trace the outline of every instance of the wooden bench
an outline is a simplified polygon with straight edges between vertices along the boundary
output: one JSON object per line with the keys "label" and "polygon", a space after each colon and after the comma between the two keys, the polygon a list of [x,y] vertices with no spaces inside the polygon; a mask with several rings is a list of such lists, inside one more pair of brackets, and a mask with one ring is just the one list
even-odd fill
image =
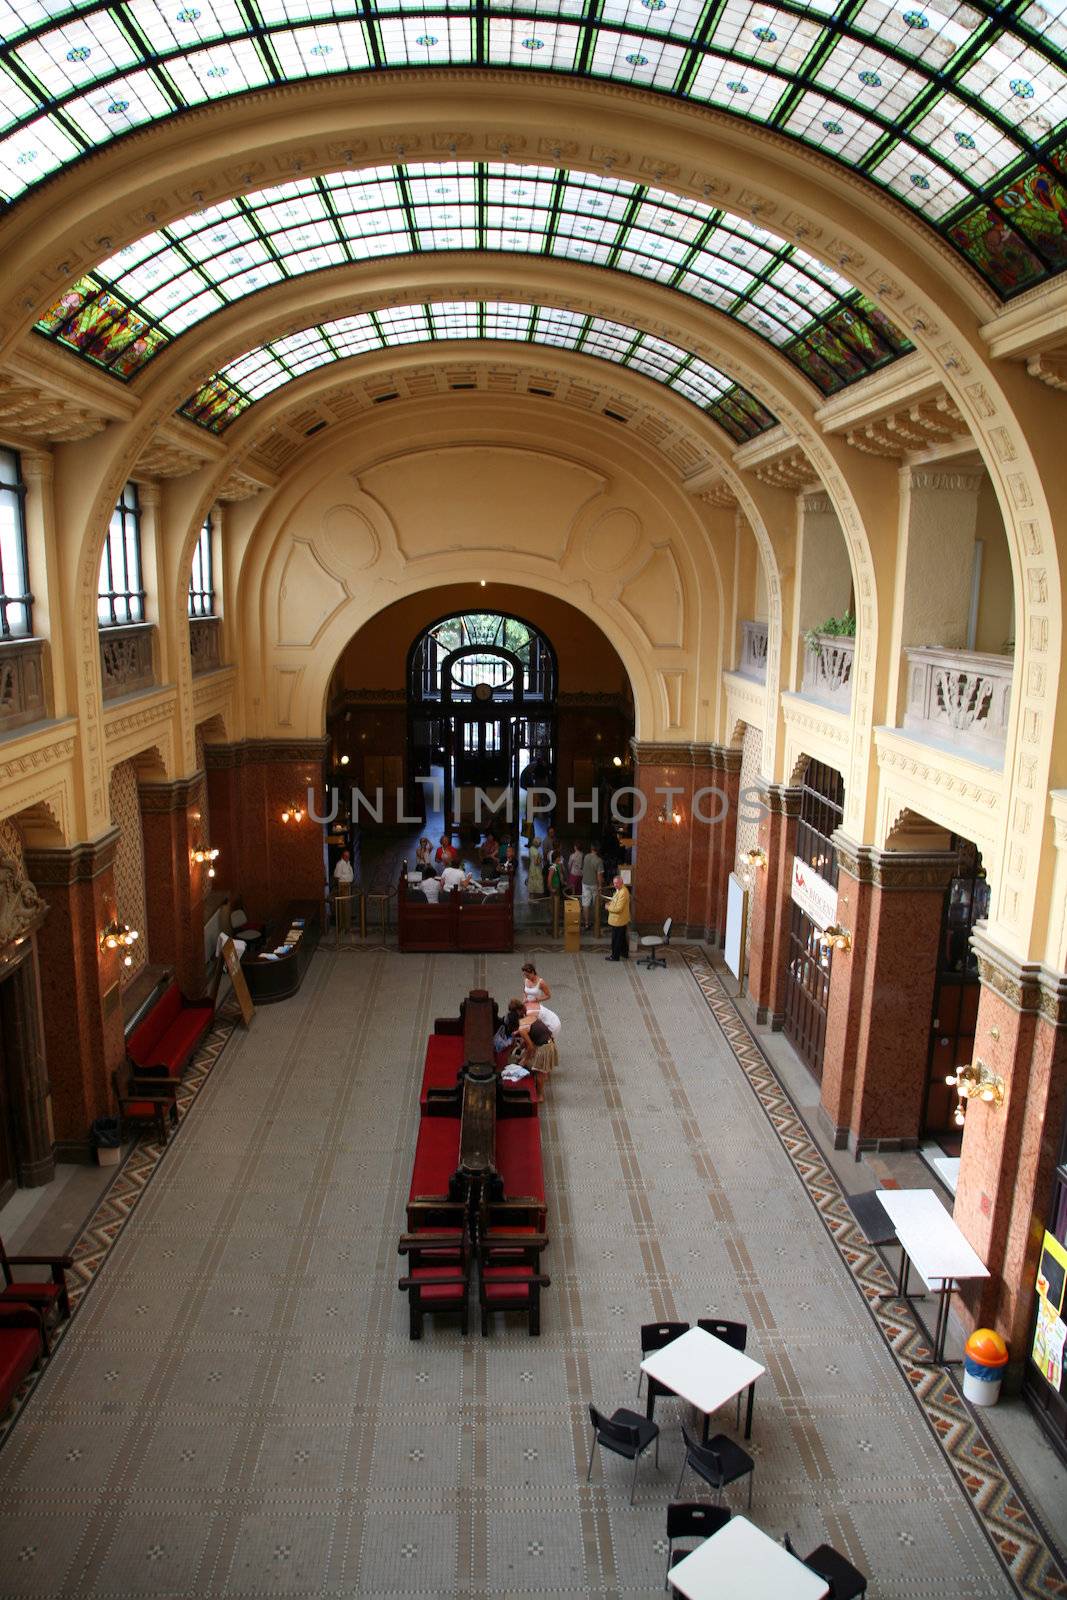
{"label": "wooden bench", "polygon": [[48,1334],[40,1311],[27,1304],[6,1303],[0,1307],[0,1415],[5,1414],[11,1405],[23,1381],[49,1352]]}
{"label": "wooden bench", "polygon": [[168,986],[161,997],[130,1035],[125,1046],[133,1077],[164,1076],[173,1080],[179,1079],[199,1043],[209,1029],[214,1018],[214,1005],[211,1001],[193,1002],[185,999],[175,979]]}

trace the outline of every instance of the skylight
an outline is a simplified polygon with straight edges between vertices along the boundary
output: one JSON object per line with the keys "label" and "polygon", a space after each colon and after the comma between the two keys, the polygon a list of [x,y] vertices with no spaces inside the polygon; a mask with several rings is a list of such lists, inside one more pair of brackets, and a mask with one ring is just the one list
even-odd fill
{"label": "skylight", "polygon": [[896,196],[942,233],[1005,297],[1067,267],[1067,10],[1063,1],[997,0],[813,0],[774,4],[760,0],[602,0],[452,1],[446,8],[406,0],[202,0],[135,0],[109,5],[53,0],[1,0],[0,194],[10,202],[51,173],[125,133],[205,102],[288,81],[401,67],[484,66],[587,76],[654,90],[733,113],[813,146]]}
{"label": "skylight", "polygon": [[828,395],[912,347],[886,316],[832,269],[762,228],[708,204],[617,179],[536,166],[448,163],[387,167],[301,179],[216,205],[139,239],[96,267],[62,296],[38,324],[39,330],[124,379],[133,376],[174,337],[228,304],[275,282],[335,266],[409,253],[468,250],[537,254],[603,267],[657,281],[736,319],[778,349]]}
{"label": "skylight", "polygon": [[747,440],[775,425],[776,419],[759,401],[709,363],[675,345],[633,327],[563,309],[521,303],[460,301],[392,307],[325,322],[253,349],[214,374],[182,407],[180,413],[212,432],[222,433],[252,404],[307,373],[346,358],[406,345],[455,340],[498,340],[574,351],[637,371],[674,391],[712,418],[737,442]]}

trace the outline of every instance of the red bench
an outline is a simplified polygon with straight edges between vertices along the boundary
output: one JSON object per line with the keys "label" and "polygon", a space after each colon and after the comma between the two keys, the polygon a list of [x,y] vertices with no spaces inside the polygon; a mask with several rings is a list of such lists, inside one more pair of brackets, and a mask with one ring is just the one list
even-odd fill
{"label": "red bench", "polygon": [[409,1195],[408,1232],[414,1231],[416,1224],[411,1220],[413,1215],[410,1204],[425,1197],[438,1197],[447,1193],[450,1181],[459,1163],[460,1119],[453,1117],[430,1117],[420,1119],[419,1129]]}
{"label": "red bench", "polygon": [[185,1000],[175,979],[170,983],[163,995],[129,1037],[126,1047],[133,1073],[142,1076],[164,1076],[177,1080],[214,1019],[214,1005],[211,1001],[195,1002]]}
{"label": "red bench", "polygon": [[6,1413],[23,1381],[49,1350],[47,1332],[40,1312],[31,1306],[23,1304],[6,1304],[0,1308],[0,1416]]}
{"label": "red bench", "polygon": [[430,1090],[447,1091],[455,1088],[458,1074],[464,1062],[464,1042],[462,1036],[435,1033],[428,1039],[420,1099],[420,1114],[425,1117],[428,1113]]}
{"label": "red bench", "polygon": [[545,1230],[546,1208],[539,1118],[531,1117],[498,1118],[496,1126],[496,1165],[503,1183],[505,1196],[510,1200],[529,1199],[537,1203],[538,1213],[535,1225],[539,1231]]}

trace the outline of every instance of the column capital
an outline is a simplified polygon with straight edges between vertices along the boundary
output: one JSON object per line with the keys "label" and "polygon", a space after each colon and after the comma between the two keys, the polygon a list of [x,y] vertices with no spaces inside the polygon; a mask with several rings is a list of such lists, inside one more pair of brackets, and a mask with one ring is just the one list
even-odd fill
{"label": "column capital", "polygon": [[835,508],[829,495],[823,490],[802,492],[798,495],[798,499],[802,513],[814,515],[826,515],[835,514]]}
{"label": "column capital", "polygon": [[802,789],[793,785],[773,782],[759,775],[756,780],[755,787],[761,802],[770,813],[797,818],[800,814],[802,799]]}
{"label": "column capital", "polygon": [[859,844],[839,830],[834,833],[832,841],[837,855],[838,867],[859,883],[871,885],[885,891],[943,890],[948,885],[958,869],[958,854],[954,851],[892,851]]}
{"label": "column capital", "polygon": [[154,509],[159,506],[161,498],[161,490],[160,485],[156,480],[137,480],[138,503],[141,509]]}
{"label": "column capital", "polygon": [[326,738],[299,740],[246,740],[228,744],[209,744],[205,746],[205,765],[208,770],[226,770],[256,763],[287,762],[297,764],[321,762],[328,753],[330,741]]}
{"label": "column capital", "polygon": [[706,749],[710,747],[695,747],[688,741],[680,741],[675,743],[646,741],[641,741],[631,737],[630,744],[636,766],[691,767],[696,764],[693,753],[695,748]]}
{"label": "column capital", "polygon": [[184,810],[196,793],[197,787],[204,774],[199,771],[188,776],[171,781],[138,783],[138,791],[142,813],[155,814],[167,814]]}
{"label": "column capital", "polygon": [[985,475],[983,469],[965,469],[947,470],[934,466],[902,467],[902,473],[913,490],[931,490],[947,492],[977,493],[982,485]]}
{"label": "column capital", "polygon": [[62,887],[93,880],[113,867],[120,830],[112,828],[94,840],[56,848],[26,847],[24,858],[27,875],[37,887]]}
{"label": "column capital", "polygon": [[996,993],[1011,1007],[1021,1013],[1037,1013],[1055,1027],[1067,1027],[1067,975],[1037,962],[1020,962],[992,942],[982,927],[972,930],[970,944],[977,958],[982,985]]}
{"label": "column capital", "polygon": [[23,478],[30,481],[41,482],[51,482],[54,475],[54,457],[50,451],[37,449],[20,451],[19,458]]}

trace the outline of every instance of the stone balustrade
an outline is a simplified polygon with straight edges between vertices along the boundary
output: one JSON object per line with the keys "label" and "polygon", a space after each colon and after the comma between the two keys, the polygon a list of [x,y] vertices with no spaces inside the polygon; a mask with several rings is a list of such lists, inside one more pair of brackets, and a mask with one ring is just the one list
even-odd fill
{"label": "stone balustrade", "polygon": [[221,619],[217,617],[196,617],[189,620],[189,633],[191,668],[193,676],[216,670],[221,666]]}
{"label": "stone balustrade", "polygon": [[101,663],[102,695],[105,702],[149,688],[156,683],[155,656],[155,625],[146,623],[101,629],[99,635]]}
{"label": "stone balustrade", "polygon": [[44,640],[36,638],[6,640],[0,643],[0,731],[8,731],[45,718],[48,714],[44,672]]}
{"label": "stone balustrade", "polygon": [[855,647],[855,637],[818,633],[805,643],[804,669],[801,693],[835,709],[848,712],[851,701],[851,678]]}
{"label": "stone balustrade", "polygon": [[906,708],[903,721],[904,731],[1001,764],[1003,760],[1012,692],[1013,657],[937,647],[910,647],[905,652],[908,664]]}
{"label": "stone balustrade", "polygon": [[768,643],[768,625],[767,621],[743,620],[741,624],[742,640],[738,670],[742,675],[764,683],[766,679]]}

